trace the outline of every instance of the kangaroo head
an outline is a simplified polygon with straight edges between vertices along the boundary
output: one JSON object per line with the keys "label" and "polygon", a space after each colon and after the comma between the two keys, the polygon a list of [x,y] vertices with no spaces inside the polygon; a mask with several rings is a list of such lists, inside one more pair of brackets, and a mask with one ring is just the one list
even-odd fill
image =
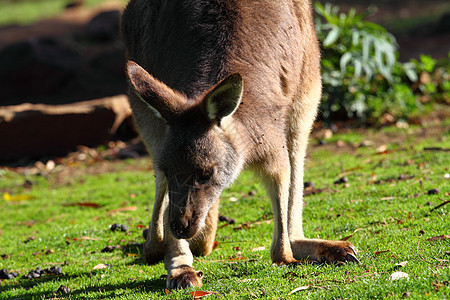
{"label": "kangaroo head", "polygon": [[158,157],[153,157],[155,167],[164,173],[168,183],[169,205],[169,219],[171,232],[177,238],[189,239],[193,237],[204,227],[207,214],[226,186],[231,183],[240,169],[237,150],[233,141],[234,135],[222,124],[226,118],[230,118],[240,104],[243,93],[243,81],[241,76],[237,73],[228,76],[196,99],[189,99],[156,79],[134,62],[128,62],[127,69],[129,80],[136,93],[162,118],[166,121],[167,127],[160,149]]}

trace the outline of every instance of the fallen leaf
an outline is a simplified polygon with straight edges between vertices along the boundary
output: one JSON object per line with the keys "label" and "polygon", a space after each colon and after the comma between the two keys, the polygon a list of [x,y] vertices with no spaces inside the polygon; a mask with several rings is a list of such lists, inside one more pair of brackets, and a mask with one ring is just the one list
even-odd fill
{"label": "fallen leaf", "polygon": [[440,236],[436,236],[428,239],[425,241],[435,241],[440,240],[444,241],[450,239],[450,235],[442,235]]}
{"label": "fallen leaf", "polygon": [[215,293],[217,292],[201,291],[194,291],[189,293],[193,296],[194,299],[200,299],[202,297],[210,295]]}
{"label": "fallen leaf", "polygon": [[236,261],[245,260],[248,258],[246,257],[241,256],[237,257],[231,257],[227,260],[230,261]]}
{"label": "fallen leaf", "polygon": [[224,224],[217,228],[221,229],[227,226],[229,226],[229,223],[226,223]]}
{"label": "fallen leaf", "polygon": [[409,280],[409,274],[408,274],[404,272],[398,271],[400,272],[395,272],[390,275],[390,280],[397,280],[404,279]]}
{"label": "fallen leaf", "polygon": [[84,207],[99,208],[102,206],[96,203],[90,202],[77,202],[79,203],[63,204],[63,206],[77,206]]}
{"label": "fallen leaf", "polygon": [[346,241],[355,235],[355,233],[351,234],[351,235],[341,238],[340,241]]}
{"label": "fallen leaf", "polygon": [[4,201],[21,201],[30,200],[36,197],[33,196],[31,195],[18,194],[20,195],[12,195],[9,193],[4,193],[3,196]]}
{"label": "fallen leaf", "polygon": [[213,246],[212,250],[213,248],[213,250],[217,248],[219,244],[219,242],[218,241],[214,241]]}
{"label": "fallen leaf", "polygon": [[107,211],[107,215],[110,216],[118,212],[127,211],[135,211],[139,208],[136,206],[131,206],[127,207],[123,207],[109,211],[108,213]]}
{"label": "fallen leaf", "polygon": [[288,296],[300,291],[306,290],[310,288],[310,286],[300,286],[302,287],[298,287],[293,290],[287,294],[289,295]]}
{"label": "fallen leaf", "polygon": [[381,250],[383,251],[378,251],[374,253],[375,255],[376,256],[383,253],[390,252],[390,250]]}
{"label": "fallen leaf", "polygon": [[397,198],[395,197],[385,197],[383,198],[379,199],[381,200],[393,200]]}
{"label": "fallen leaf", "polygon": [[250,250],[254,252],[259,251],[264,251],[266,249],[265,246],[262,246],[260,247],[253,248]]}
{"label": "fallen leaf", "polygon": [[235,202],[239,200],[238,198],[234,197],[230,197],[229,200],[231,202]]}
{"label": "fallen leaf", "polygon": [[167,289],[164,289],[165,294],[168,295],[170,294],[170,290],[166,288]]}
{"label": "fallen leaf", "polygon": [[387,148],[387,146],[386,145],[383,145],[379,146],[376,150],[378,155],[379,154],[384,154],[388,153]]}
{"label": "fallen leaf", "polygon": [[408,261],[405,261],[395,264],[395,266],[405,267],[407,265]]}
{"label": "fallen leaf", "polygon": [[88,236],[82,236],[84,237],[74,238],[75,242],[77,240],[92,240],[97,241],[102,240],[98,238],[86,237]]}
{"label": "fallen leaf", "polygon": [[127,256],[132,257],[137,257],[138,255],[139,254],[131,253],[126,253]]}
{"label": "fallen leaf", "polygon": [[109,268],[109,266],[105,264],[101,263],[99,264],[95,266],[94,266],[92,270],[96,270]]}
{"label": "fallen leaf", "polygon": [[254,278],[246,278],[239,281],[244,282],[251,282],[258,281],[258,279]]}

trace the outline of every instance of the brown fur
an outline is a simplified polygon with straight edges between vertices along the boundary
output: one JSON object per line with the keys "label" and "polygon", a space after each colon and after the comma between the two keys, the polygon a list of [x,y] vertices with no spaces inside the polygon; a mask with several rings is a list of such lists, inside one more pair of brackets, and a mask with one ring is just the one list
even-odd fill
{"label": "brown fur", "polygon": [[201,284],[201,279],[192,267],[192,253],[206,255],[211,251],[217,226],[219,195],[234,180],[242,169],[247,167],[256,171],[264,182],[271,200],[274,213],[274,238],[271,250],[272,261],[277,264],[297,263],[300,258],[323,262],[344,261],[357,261],[354,249],[349,243],[304,239],[302,224],[303,166],[308,138],[321,96],[320,53],[313,25],[311,3],[306,0],[255,1],[233,0],[131,0],[123,14],[121,30],[127,49],[127,70],[130,81],[130,101],[137,124],[154,161],[157,187],[155,204],[148,237],[144,248],[147,261],[151,264],[163,259],[169,274],[167,287],[174,288]]}

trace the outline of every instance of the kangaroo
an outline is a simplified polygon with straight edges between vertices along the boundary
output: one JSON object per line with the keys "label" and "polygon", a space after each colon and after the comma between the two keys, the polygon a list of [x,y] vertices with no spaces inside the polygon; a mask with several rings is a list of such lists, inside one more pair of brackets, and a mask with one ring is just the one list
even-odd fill
{"label": "kangaroo", "polygon": [[212,250],[217,227],[220,194],[238,175],[243,168],[250,168],[258,174],[266,188],[272,204],[274,219],[274,230],[271,251],[272,262],[277,265],[297,264],[301,260],[320,262],[358,262],[355,248],[348,242],[304,238],[302,223],[302,205],[304,162],[308,138],[317,110],[321,95],[320,52],[312,18],[312,8],[309,0],[263,0],[259,1],[237,0],[131,0],[122,14],[121,33],[126,47],[127,63],[126,70],[129,81],[129,99],[140,134],[150,153],[154,164],[156,188],[154,208],[143,253],[149,265],[163,260],[168,273],[167,288],[183,288],[189,286],[201,286],[203,272],[193,269],[193,255],[208,255]]}

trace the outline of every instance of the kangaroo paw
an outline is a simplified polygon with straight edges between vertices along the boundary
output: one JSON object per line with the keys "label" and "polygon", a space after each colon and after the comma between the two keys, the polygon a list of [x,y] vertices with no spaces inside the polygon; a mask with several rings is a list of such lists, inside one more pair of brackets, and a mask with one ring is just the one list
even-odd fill
{"label": "kangaroo paw", "polygon": [[177,289],[189,287],[202,287],[202,282],[203,272],[194,270],[193,268],[186,266],[172,270],[171,275],[167,279],[167,289]]}
{"label": "kangaroo paw", "polygon": [[350,243],[346,241],[326,241],[318,244],[316,251],[316,255],[319,262],[334,263],[334,262],[341,263],[351,262],[356,263],[360,263],[356,256],[357,252],[354,246]]}
{"label": "kangaroo paw", "polygon": [[357,256],[356,258],[357,251],[353,245],[346,241],[334,241],[315,239],[303,239],[292,242],[291,244],[295,258],[300,259],[306,259],[311,262],[324,263],[343,263],[350,262],[359,263]]}

